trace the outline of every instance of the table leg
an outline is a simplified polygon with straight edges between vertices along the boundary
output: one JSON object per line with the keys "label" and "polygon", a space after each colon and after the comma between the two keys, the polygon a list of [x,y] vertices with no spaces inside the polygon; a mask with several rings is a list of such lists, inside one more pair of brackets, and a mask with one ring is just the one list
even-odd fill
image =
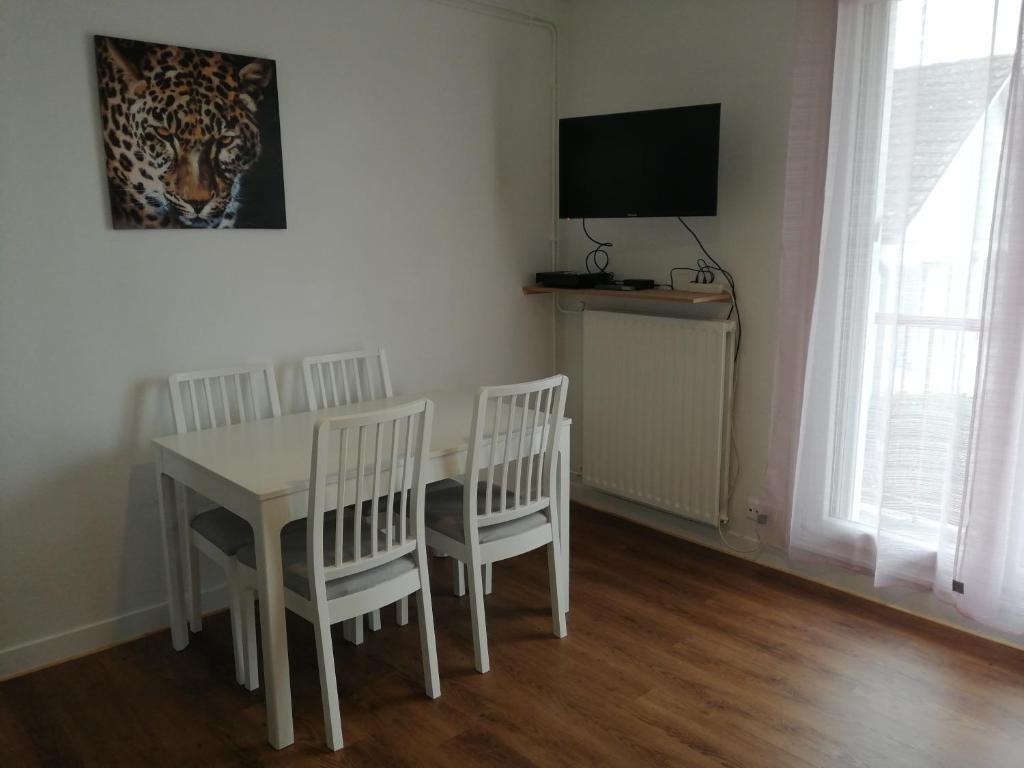
{"label": "table leg", "polygon": [[557,457],[559,462],[557,499],[558,507],[560,546],[562,553],[562,593],[564,597],[564,609],[567,613],[569,609],[570,581],[569,576],[570,564],[570,429],[563,429],[560,438],[560,444]]}
{"label": "table leg", "polygon": [[281,531],[288,518],[287,509],[275,509],[266,507],[254,518],[262,522],[254,527],[261,626],[265,695],[267,715],[268,740],[276,750],[293,744],[294,737],[283,585],[283,569],[281,555]]}
{"label": "table leg", "polygon": [[160,455],[158,451],[156,462],[156,473],[158,506],[160,515],[162,540],[164,551],[164,565],[173,649],[180,651],[187,647],[189,640],[189,633],[187,628],[184,601],[184,583],[180,553],[180,542],[182,533],[179,529],[178,512],[175,481],[168,475],[163,474]]}

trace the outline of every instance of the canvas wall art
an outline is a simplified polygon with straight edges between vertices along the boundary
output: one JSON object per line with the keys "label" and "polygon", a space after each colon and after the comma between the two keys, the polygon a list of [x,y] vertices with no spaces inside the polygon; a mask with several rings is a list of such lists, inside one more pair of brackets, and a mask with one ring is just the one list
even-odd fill
{"label": "canvas wall art", "polygon": [[94,37],[107,179],[113,227],[120,229],[151,228],[286,228],[276,64],[272,60],[102,36]]}

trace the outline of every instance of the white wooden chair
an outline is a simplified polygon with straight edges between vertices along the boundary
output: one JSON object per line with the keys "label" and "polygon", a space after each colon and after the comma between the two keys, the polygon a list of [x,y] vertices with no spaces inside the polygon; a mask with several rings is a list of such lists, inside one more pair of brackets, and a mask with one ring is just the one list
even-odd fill
{"label": "white wooden chair", "polygon": [[552,493],[555,486],[555,456],[565,405],[568,380],[563,374],[542,380],[507,386],[481,388],[472,420],[465,485],[428,494],[426,504],[427,545],[467,565],[476,669],[483,674],[489,671],[482,566],[547,546],[553,632],[559,638],[566,636],[565,603],[558,576],[562,563],[558,539],[558,523]]}
{"label": "white wooden chair", "polygon": [[[251,599],[246,599],[238,582],[235,555],[241,547],[253,541],[253,532],[248,523],[225,508],[215,507],[196,513],[193,494],[188,493],[178,511],[180,530],[189,532],[187,537],[182,537],[182,554],[189,580],[190,625],[193,632],[202,631],[201,592],[198,551],[202,553],[224,570],[227,580],[236,676],[237,681],[253,691],[258,685],[258,668],[255,643],[247,645],[245,638],[250,635],[255,636],[255,615]],[[229,368],[173,374],[169,378],[172,409],[177,434],[281,415],[281,411],[274,369],[268,363]],[[246,632],[244,627],[252,625],[252,633]]]}
{"label": "white wooden chair", "polygon": [[[311,411],[394,396],[386,354],[383,346],[374,351],[360,350],[307,357],[302,360],[302,365],[307,403]],[[361,644],[364,640],[363,619],[359,617],[345,627],[346,637],[355,644]],[[408,621],[408,599],[403,599],[396,608],[397,623],[404,626]],[[369,617],[369,625],[374,632],[381,629],[380,611],[376,610]]]}
{"label": "white wooden chair", "polygon": [[[353,619],[415,593],[416,598],[426,694],[432,699],[440,696],[440,689],[425,543],[423,534],[424,484],[421,471],[430,443],[433,407],[429,400],[419,401],[358,416],[325,417],[316,424],[313,439],[308,519],[304,535],[286,535],[283,540],[285,607],[312,622],[315,631],[327,744],[333,751],[343,747],[340,712],[330,626]],[[244,585],[255,586],[255,547],[251,543],[237,552]],[[351,499],[340,519],[328,513]]]}

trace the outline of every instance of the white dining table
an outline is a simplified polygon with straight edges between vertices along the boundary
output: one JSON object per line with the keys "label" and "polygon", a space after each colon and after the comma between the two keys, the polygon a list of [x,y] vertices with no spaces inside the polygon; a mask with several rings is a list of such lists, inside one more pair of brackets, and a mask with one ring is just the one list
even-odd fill
{"label": "white dining table", "polygon": [[[294,743],[280,539],[284,525],[307,516],[308,487],[314,426],[319,418],[368,412],[426,397],[433,401],[435,409],[429,456],[423,470],[426,482],[460,477],[465,471],[471,417],[476,398],[474,390],[424,392],[272,418],[154,439],[155,463],[163,538],[172,642],[174,649],[183,651],[189,642],[185,600],[185,559],[188,536],[180,528],[176,491],[178,483],[239,515],[251,524],[255,537],[268,737],[271,746],[280,749]],[[563,593],[568,611],[569,535],[569,473],[570,419],[564,420],[557,449],[558,468],[554,495],[563,559]]]}

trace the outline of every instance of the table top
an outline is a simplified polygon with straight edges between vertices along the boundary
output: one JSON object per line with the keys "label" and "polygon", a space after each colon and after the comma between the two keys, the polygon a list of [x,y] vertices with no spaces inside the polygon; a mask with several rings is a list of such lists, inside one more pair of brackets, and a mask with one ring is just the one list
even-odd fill
{"label": "table top", "polygon": [[153,441],[157,446],[207,470],[264,500],[288,495],[308,489],[314,427],[318,420],[325,417],[366,413],[424,398],[434,402],[434,416],[429,457],[434,458],[467,450],[472,415],[477,396],[476,389],[428,391],[307,412],[294,413],[274,418],[157,438]]}

